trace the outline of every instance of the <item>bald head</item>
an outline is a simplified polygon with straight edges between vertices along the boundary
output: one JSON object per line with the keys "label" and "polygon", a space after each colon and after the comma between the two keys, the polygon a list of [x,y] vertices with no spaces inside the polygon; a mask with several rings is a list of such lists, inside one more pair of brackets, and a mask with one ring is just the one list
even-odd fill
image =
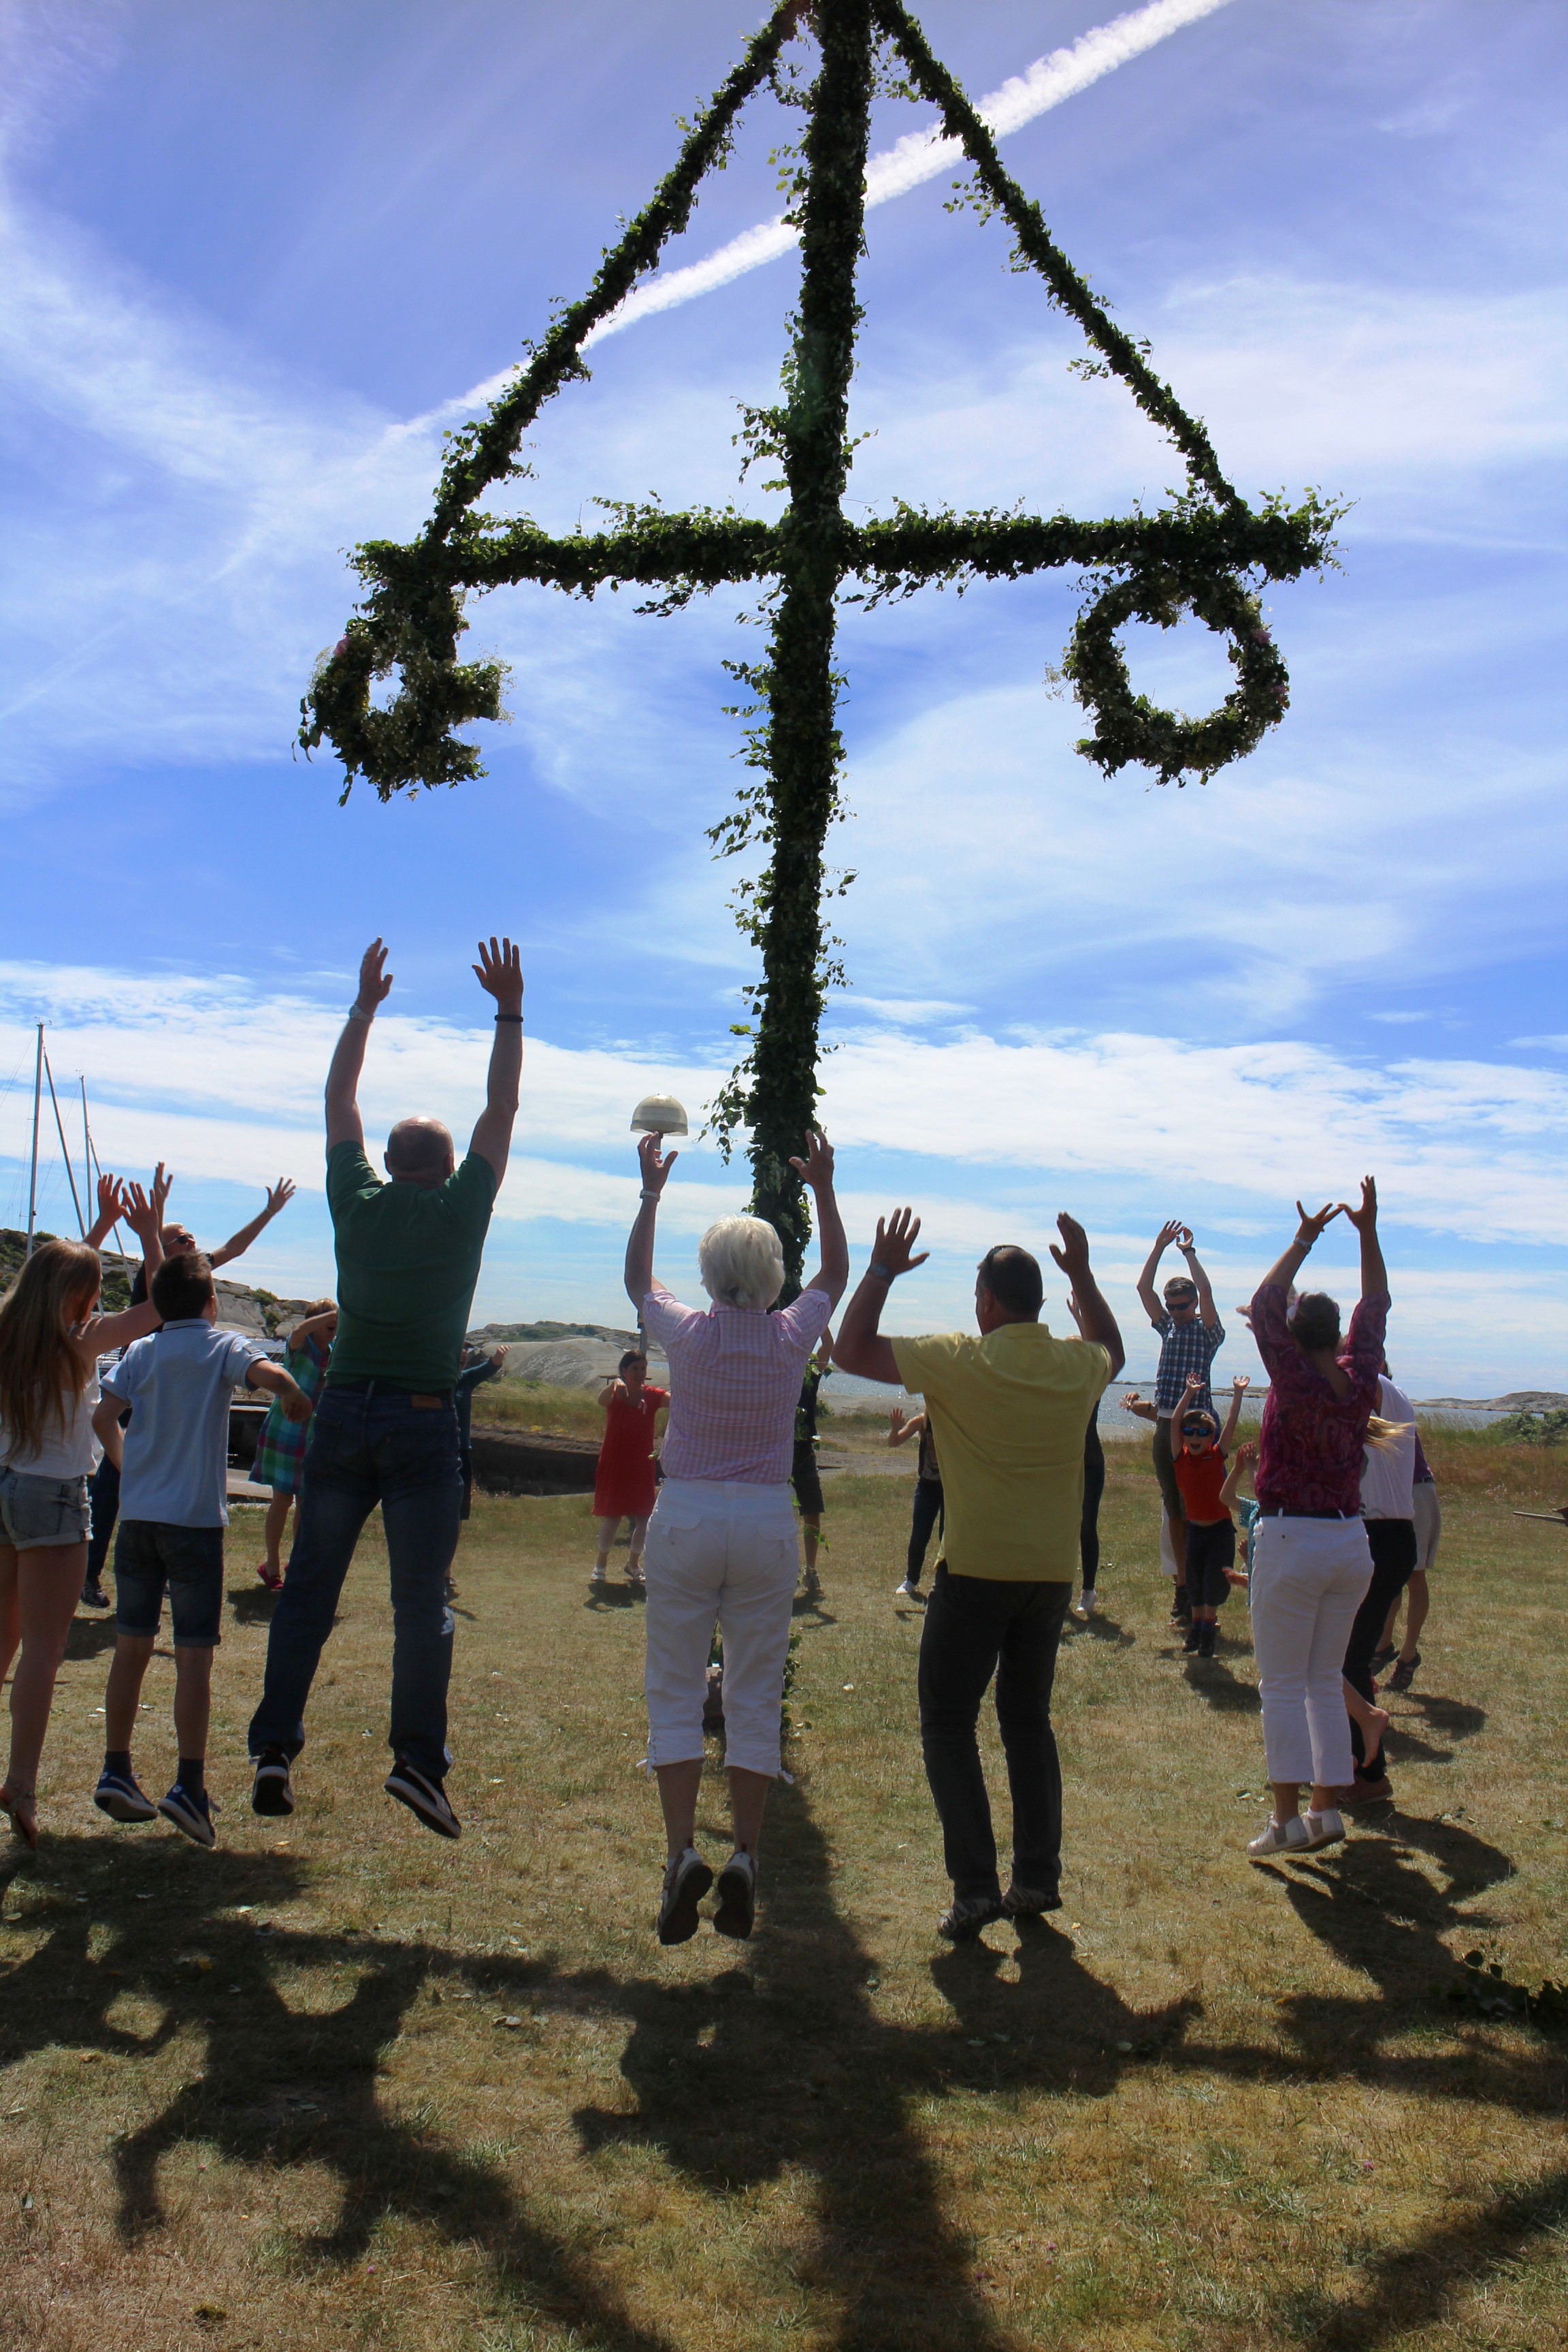
{"label": "bald head", "polygon": [[397,1121],[389,1136],[384,1162],[392,1180],[433,1188],[442,1184],[455,1169],[455,1148],[449,1129],[433,1118],[417,1117]]}

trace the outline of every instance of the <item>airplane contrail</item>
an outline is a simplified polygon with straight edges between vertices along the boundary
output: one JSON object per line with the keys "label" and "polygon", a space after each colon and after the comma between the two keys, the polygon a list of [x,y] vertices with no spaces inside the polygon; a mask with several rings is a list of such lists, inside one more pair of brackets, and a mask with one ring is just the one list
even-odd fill
{"label": "airplane contrail", "polygon": [[[1005,137],[1179,31],[1230,4],[1230,0],[1151,0],[1149,4],[1092,28],[1070,46],[1052,51],[980,100],[976,110],[997,138]],[[799,233],[780,215],[741,233],[703,260],[654,278],[634,290],[584,341],[584,349],[644,318],[672,309],[731,281],[796,248]],[[962,145],[934,128],[908,134],[867,163],[866,202],[868,209],[888,202],[963,162]],[[515,362],[458,397],[393,431],[402,436],[457,413],[465,413],[491,402],[519,371]]]}

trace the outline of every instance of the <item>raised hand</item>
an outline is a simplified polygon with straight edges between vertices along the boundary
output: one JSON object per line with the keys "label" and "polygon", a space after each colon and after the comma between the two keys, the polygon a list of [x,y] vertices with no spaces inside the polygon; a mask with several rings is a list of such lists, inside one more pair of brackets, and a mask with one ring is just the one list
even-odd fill
{"label": "raised hand", "polygon": [[832,1188],[834,1172],[834,1150],[825,1133],[818,1129],[808,1132],[805,1158],[791,1157],[789,1164],[813,1192]]}
{"label": "raised hand", "polygon": [[900,1207],[888,1220],[879,1219],[872,1253],[872,1263],[895,1277],[928,1261],[929,1252],[914,1253],[913,1247],[921,1230],[921,1219],[908,1207]]}
{"label": "raised hand", "polygon": [[356,1003],[359,1011],[372,1015],[384,1001],[392,987],[394,976],[384,971],[389,951],[378,936],[366,950],[362,959]]}
{"label": "raised hand", "polygon": [[1373,1176],[1368,1175],[1362,1180],[1362,1198],[1359,1209],[1347,1202],[1340,1202],[1338,1213],[1344,1214],[1359,1233],[1363,1234],[1375,1230],[1377,1213],[1376,1185]]}
{"label": "raised hand", "polygon": [[488,946],[482,940],[478,943],[479,961],[472,967],[483,989],[496,999],[500,1011],[508,1014],[521,1013],[525,985],[521,967],[521,950],[505,936],[499,942],[492,934]]}
{"label": "raised hand", "polygon": [[902,1408],[895,1404],[889,1411],[889,1442],[896,1442],[901,1435],[905,1426],[907,1417]]}
{"label": "raised hand", "polygon": [[292,1181],[285,1178],[279,1180],[276,1186],[267,1189],[267,1209],[266,1213],[268,1218],[275,1217],[289,1202],[294,1195],[297,1188]]}
{"label": "raised hand", "polygon": [[1191,1254],[1195,1247],[1194,1233],[1190,1227],[1184,1224],[1178,1230],[1173,1237],[1179,1252],[1184,1255]]}
{"label": "raised hand", "polygon": [[1190,1398],[1201,1392],[1204,1383],[1202,1377],[1196,1374],[1188,1375],[1185,1384],[1185,1395]]}
{"label": "raised hand", "polygon": [[638,1139],[637,1151],[643,1190],[657,1196],[661,1193],[679,1154],[679,1150],[671,1150],[667,1157],[662,1153],[660,1137],[653,1134],[644,1134]]}
{"label": "raised hand", "polygon": [[[1059,1213],[1057,1221],[1062,1238],[1062,1246],[1050,1244],[1050,1255],[1059,1269],[1066,1275],[1075,1290],[1091,1281],[1089,1242],[1085,1229],[1067,1213]],[[1179,1227],[1168,1228],[1173,1237]]]}
{"label": "raised hand", "polygon": [[125,1214],[124,1192],[120,1181],[111,1172],[100,1172],[97,1181],[97,1196],[100,1223],[107,1228]]}
{"label": "raised hand", "polygon": [[1238,1394],[1247,1391],[1250,1385],[1249,1376],[1244,1373],[1234,1374],[1232,1384],[1233,1391]]}
{"label": "raised hand", "polygon": [[1173,1219],[1163,1224],[1156,1238],[1156,1251],[1162,1252],[1178,1241],[1186,1229],[1180,1219]]}
{"label": "raised hand", "polygon": [[[132,1182],[124,1187],[123,1219],[142,1243],[145,1253],[150,1244],[157,1241],[162,1223],[161,1202],[156,1202],[139,1184]],[[155,1181],[153,1190],[156,1195],[157,1185]]]}
{"label": "raised hand", "polygon": [[1300,1223],[1296,1239],[1297,1245],[1310,1248],[1321,1235],[1329,1222],[1341,1213],[1341,1207],[1326,1202],[1322,1209],[1314,1213],[1308,1213],[1299,1199],[1296,1204]]}
{"label": "raised hand", "polygon": [[151,1189],[151,1196],[157,1213],[158,1222],[162,1225],[164,1208],[174,1180],[172,1174],[166,1172],[164,1162],[159,1162],[155,1170]]}

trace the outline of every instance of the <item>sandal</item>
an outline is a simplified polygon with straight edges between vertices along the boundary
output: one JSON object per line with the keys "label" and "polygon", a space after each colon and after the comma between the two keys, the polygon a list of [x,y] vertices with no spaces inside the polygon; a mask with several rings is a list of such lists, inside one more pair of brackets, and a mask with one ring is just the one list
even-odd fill
{"label": "sandal", "polygon": [[37,1834],[36,1816],[36,1791],[14,1790],[7,1786],[0,1789],[0,1807],[9,1817],[14,1833],[22,1839],[30,1850],[37,1851]]}
{"label": "sandal", "polygon": [[281,1570],[275,1573],[271,1571],[269,1563],[264,1562],[257,1566],[256,1573],[263,1587],[269,1591],[280,1590],[283,1580]]}

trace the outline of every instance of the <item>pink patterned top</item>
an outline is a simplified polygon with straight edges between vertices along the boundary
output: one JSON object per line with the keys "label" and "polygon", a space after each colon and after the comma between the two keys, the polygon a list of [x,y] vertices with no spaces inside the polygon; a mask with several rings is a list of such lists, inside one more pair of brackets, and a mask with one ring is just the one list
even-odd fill
{"label": "pink patterned top", "polygon": [[809,1288],[788,1307],[769,1314],[715,1302],[705,1312],[684,1305],[656,1283],[644,1301],[643,1320],[649,1338],[662,1345],[670,1367],[670,1405],[660,1460],[668,1478],[769,1486],[787,1483],[793,1461],[795,1417],[805,1366],[831,1316],[833,1301],[825,1290]]}
{"label": "pink patterned top", "polygon": [[1286,1289],[1280,1285],[1264,1284],[1256,1293],[1250,1309],[1251,1328],[1270,1381],[1261,1424],[1255,1488],[1260,1507],[1292,1514],[1341,1511],[1357,1516],[1366,1428],[1370,1417],[1378,1408],[1389,1295],[1384,1292],[1362,1298],[1354,1310],[1345,1348],[1338,1360],[1352,1381],[1348,1396],[1338,1399],[1326,1377],[1309,1360],[1288,1334]]}

